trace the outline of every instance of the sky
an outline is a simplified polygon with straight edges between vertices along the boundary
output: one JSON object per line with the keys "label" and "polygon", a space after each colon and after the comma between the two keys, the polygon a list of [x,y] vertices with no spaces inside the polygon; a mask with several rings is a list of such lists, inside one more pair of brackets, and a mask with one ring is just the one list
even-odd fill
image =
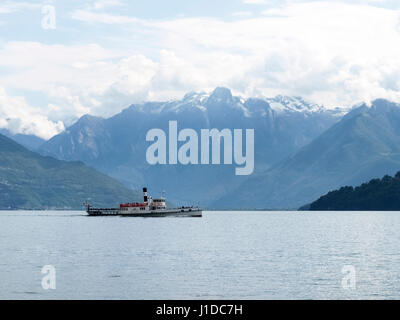
{"label": "sky", "polygon": [[235,95],[246,97],[272,97],[279,94],[299,96],[327,107],[349,106],[379,98],[400,102],[400,1],[396,0],[212,0],[149,0],[145,1],[111,0],[73,0],[13,1],[1,0],[0,5],[0,128],[6,128],[15,133],[34,134],[46,139],[60,132],[84,114],[108,117],[135,103],[181,99],[188,91],[210,91],[219,86],[229,87]]}

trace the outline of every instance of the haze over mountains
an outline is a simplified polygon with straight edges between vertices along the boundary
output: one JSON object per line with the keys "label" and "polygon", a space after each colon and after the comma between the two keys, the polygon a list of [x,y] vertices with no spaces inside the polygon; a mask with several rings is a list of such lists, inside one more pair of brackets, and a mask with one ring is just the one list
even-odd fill
{"label": "haze over mountains", "polygon": [[27,148],[32,151],[37,150],[46,140],[43,139],[34,135],[24,134],[15,134],[10,131],[11,130],[5,129],[0,129],[0,134],[2,134],[8,137]]}
{"label": "haze over mountains", "polygon": [[218,201],[218,205],[224,207],[247,208],[297,208],[318,198],[329,191],[345,185],[353,186],[387,174],[392,175],[400,169],[400,105],[384,100],[375,100],[370,108],[364,104],[353,110],[340,121],[294,155],[260,175],[250,178],[241,186]]}
{"label": "haze over mountains", "polygon": [[90,200],[91,204],[101,206],[115,206],[121,202],[129,200],[134,201],[139,199],[139,195],[125,187],[119,182],[87,166],[81,162],[70,162],[62,161],[49,157],[45,157],[28,150],[21,145],[1,134],[0,135],[0,209],[81,209],[83,201]]}
{"label": "haze over mountains", "polygon": [[[315,200],[327,192],[345,185],[357,185],[372,179],[397,172],[400,167],[400,105],[384,100],[376,100],[369,106],[362,104],[351,109],[329,109],[310,103],[298,97],[253,98],[245,99],[233,96],[228,88],[216,88],[211,94],[190,92],[182,100],[163,102],[149,102],[130,106],[117,115],[107,119],[86,115],[81,118],[64,132],[41,144],[39,149],[42,154],[52,156],[62,160],[78,160],[122,182],[127,188],[138,189],[147,185],[151,194],[158,195],[165,189],[170,201],[181,204],[199,204],[212,208],[222,208],[293,209]],[[154,128],[162,128],[168,135],[168,124],[170,120],[178,121],[178,129],[191,128],[197,131],[208,128],[255,129],[255,172],[249,176],[235,176],[235,165],[149,165],[146,160],[146,150],[151,143],[145,140],[147,131]]]}
{"label": "haze over mountains", "polygon": [[243,99],[232,95],[228,88],[216,88],[211,94],[190,92],[182,100],[165,102],[150,102],[131,106],[113,117],[106,119],[90,116],[84,116],[64,132],[52,138],[41,146],[40,151],[44,154],[49,155],[65,160],[80,160],[93,167],[118,179],[128,186],[137,189],[145,185],[154,193],[159,193],[165,189],[169,198],[174,201],[199,202],[206,205],[225,195],[245,181],[248,177],[235,176],[233,165],[210,165],[206,166],[160,165],[151,166],[146,161],[146,150],[150,143],[145,140],[147,131],[154,128],[162,128],[167,134],[169,120],[178,120],[178,129],[191,128],[198,132],[202,129],[210,128],[225,129],[255,129],[255,175],[260,174],[306,145],[339,120],[344,113],[341,109],[329,110],[317,105],[308,103],[300,98],[279,96],[272,99]]}

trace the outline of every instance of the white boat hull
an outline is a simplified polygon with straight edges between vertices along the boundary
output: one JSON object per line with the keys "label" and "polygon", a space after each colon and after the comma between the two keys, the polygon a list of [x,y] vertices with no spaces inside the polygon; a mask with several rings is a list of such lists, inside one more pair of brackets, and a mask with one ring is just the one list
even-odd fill
{"label": "white boat hull", "polygon": [[133,217],[178,217],[202,217],[202,209],[198,208],[177,208],[154,210],[149,210],[126,212],[120,210],[116,208],[109,208],[105,209],[99,208],[91,208],[87,210],[88,216],[110,216]]}

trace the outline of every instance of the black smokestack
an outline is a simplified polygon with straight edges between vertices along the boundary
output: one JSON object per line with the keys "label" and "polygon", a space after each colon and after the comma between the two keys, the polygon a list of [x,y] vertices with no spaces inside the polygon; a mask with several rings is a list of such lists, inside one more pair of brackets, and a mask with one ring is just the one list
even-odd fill
{"label": "black smokestack", "polygon": [[147,188],[145,187],[144,186],[143,191],[144,202],[147,202],[148,201],[147,192]]}

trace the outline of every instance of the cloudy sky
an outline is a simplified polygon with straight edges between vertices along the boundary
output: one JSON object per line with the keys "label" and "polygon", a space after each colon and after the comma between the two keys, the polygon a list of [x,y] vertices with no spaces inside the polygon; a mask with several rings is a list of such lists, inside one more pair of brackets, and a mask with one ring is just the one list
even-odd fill
{"label": "cloudy sky", "polygon": [[328,107],[347,106],[381,97],[400,102],[400,0],[331,0],[327,1],[305,0],[150,0],[143,1],[113,0],[95,0],[11,1],[3,0],[0,4],[0,126],[16,132],[31,133],[47,138],[59,132],[79,117],[87,113],[107,117],[134,103],[150,100],[163,100],[180,98],[188,91],[209,91],[218,86],[228,86],[236,95],[253,96],[298,95]]}

